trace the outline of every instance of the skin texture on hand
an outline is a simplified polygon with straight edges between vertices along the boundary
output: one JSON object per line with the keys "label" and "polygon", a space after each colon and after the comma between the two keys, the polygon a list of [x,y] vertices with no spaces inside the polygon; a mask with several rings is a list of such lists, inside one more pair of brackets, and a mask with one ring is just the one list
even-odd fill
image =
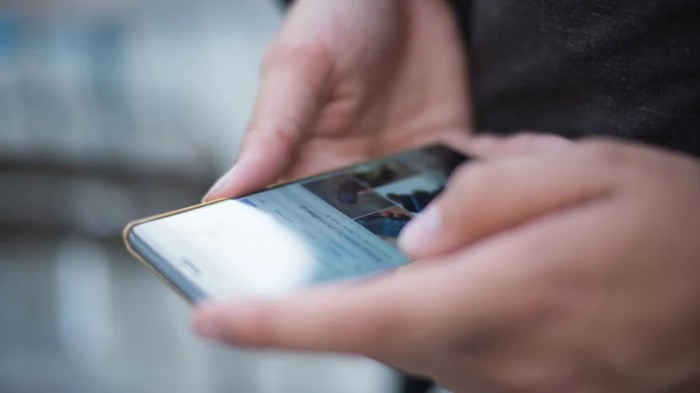
{"label": "skin texture on hand", "polygon": [[411,229],[441,240],[409,248],[420,260],[392,273],[359,285],[317,288],[280,300],[252,300],[200,306],[195,317],[195,327],[200,334],[235,345],[363,354],[407,371],[434,378],[452,391],[543,392],[694,392],[700,389],[700,182],[700,162],[661,150],[616,142],[590,141],[545,148],[499,149],[494,141],[486,150],[499,151],[496,157],[460,170],[432,207],[439,217],[432,225],[418,217]]}
{"label": "skin texture on hand", "polygon": [[443,0],[356,0],[350,1],[298,0],[294,4],[281,31],[270,47],[264,61],[258,98],[236,165],[210,191],[206,200],[236,196],[263,188],[280,180],[305,176],[439,140],[455,146],[462,145],[470,128],[467,71],[462,46],[449,4]]}

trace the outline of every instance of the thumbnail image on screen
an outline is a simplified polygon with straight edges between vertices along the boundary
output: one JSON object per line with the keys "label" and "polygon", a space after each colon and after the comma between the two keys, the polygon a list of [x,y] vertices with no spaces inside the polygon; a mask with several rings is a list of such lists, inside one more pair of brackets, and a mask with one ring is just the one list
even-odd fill
{"label": "thumbnail image on screen", "polygon": [[370,164],[361,165],[346,171],[304,183],[303,187],[356,223],[393,245],[402,229],[414,215],[420,213],[443,190],[450,175],[455,168],[464,161],[464,157],[448,149],[436,146],[430,148],[403,153],[389,159]]}

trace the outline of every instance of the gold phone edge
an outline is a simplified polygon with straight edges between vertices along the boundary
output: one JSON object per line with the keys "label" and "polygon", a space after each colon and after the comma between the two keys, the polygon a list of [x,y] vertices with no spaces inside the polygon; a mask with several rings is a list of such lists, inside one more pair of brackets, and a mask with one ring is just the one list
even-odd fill
{"label": "gold phone edge", "polygon": [[193,301],[187,297],[185,293],[159,272],[149,263],[135,250],[133,248],[129,240],[129,235],[134,228],[139,225],[156,220],[193,210],[221,202],[227,200],[226,198],[219,199],[179,209],[172,211],[159,214],[129,222],[124,228],[122,232],[122,240],[129,254],[133,257],[144,267],[156,277],[174,291],[188,303],[193,304]]}

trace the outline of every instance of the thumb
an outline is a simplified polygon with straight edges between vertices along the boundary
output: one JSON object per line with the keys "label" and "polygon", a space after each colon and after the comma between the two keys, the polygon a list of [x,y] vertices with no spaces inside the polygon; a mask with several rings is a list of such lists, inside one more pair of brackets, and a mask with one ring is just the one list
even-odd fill
{"label": "thumb", "polygon": [[[384,275],[350,288],[333,285],[321,286],[280,299],[250,299],[227,303],[207,303],[198,306],[194,318],[194,328],[202,336],[236,345],[267,348],[273,347],[297,350],[351,353],[379,357],[392,353],[403,353],[417,347],[434,347],[436,340],[442,340],[452,328],[456,318],[452,302],[444,302],[447,298],[459,299],[461,311],[470,322],[460,327],[460,333],[469,337],[469,332],[483,330],[483,326],[490,325],[497,307],[490,299],[504,287],[501,282],[509,278],[506,274],[495,277],[486,270],[477,271],[470,265],[443,263],[433,263],[424,267],[407,268],[400,273]],[[450,280],[466,269],[474,273],[466,275],[471,285],[464,285],[464,280]]]}
{"label": "thumb", "polygon": [[277,181],[293,163],[299,144],[304,140],[304,134],[312,124],[322,102],[324,89],[330,70],[330,64],[323,50],[312,48],[297,48],[275,49],[268,56],[263,66],[261,86],[251,120],[242,144],[240,155],[235,165],[216,183],[205,197],[204,201],[236,196],[262,189]]}
{"label": "thumb", "polygon": [[433,201],[424,212],[420,214],[405,227],[399,238],[399,246],[410,255],[420,258],[447,253],[504,230],[509,229],[554,211],[575,206],[606,195],[612,191],[612,174],[597,169],[596,162],[592,162],[580,149],[567,149],[558,153],[542,155],[521,155],[510,158],[466,164],[454,175],[443,194]]}

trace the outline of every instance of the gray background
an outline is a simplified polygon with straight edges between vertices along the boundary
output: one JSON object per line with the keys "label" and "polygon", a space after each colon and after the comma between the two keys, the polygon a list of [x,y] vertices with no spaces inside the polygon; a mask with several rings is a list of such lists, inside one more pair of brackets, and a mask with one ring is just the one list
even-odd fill
{"label": "gray background", "polygon": [[392,392],[396,376],[388,369],[369,360],[356,358],[247,352],[213,345],[194,337],[189,329],[190,308],[126,254],[117,236],[128,220],[196,203],[214,179],[233,162],[257,86],[257,65],[265,47],[282,17],[274,2],[255,0],[0,0],[0,392],[198,392]]}

